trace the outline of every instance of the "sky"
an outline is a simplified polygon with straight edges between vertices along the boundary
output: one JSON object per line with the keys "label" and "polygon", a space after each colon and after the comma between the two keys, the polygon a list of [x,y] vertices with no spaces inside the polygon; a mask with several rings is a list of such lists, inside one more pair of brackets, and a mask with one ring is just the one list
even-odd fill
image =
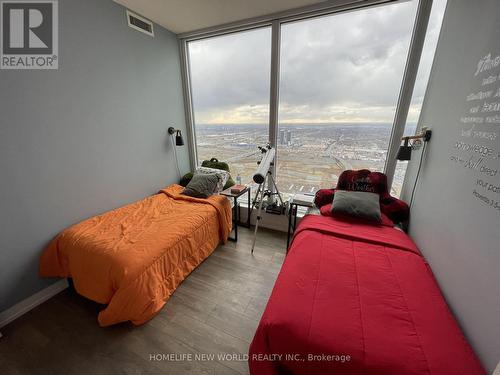
{"label": "sky", "polygon": [[[284,24],[281,37],[279,122],[304,124],[343,122],[392,123],[399,93],[416,11],[417,0],[369,8],[360,10]],[[271,53],[271,28],[262,28],[254,30],[190,42],[189,51],[193,101],[196,124],[245,124],[252,123],[267,124],[269,120],[269,96]],[[430,20],[409,115],[408,122],[417,121],[426,86],[439,33],[446,0],[435,0]]]}

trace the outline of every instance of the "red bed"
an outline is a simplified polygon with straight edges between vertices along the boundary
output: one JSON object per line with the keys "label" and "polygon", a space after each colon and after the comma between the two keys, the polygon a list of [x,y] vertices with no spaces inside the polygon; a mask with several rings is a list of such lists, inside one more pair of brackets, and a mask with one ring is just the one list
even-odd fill
{"label": "red bed", "polygon": [[256,375],[287,374],[365,374],[396,375],[419,374],[444,375],[465,375],[486,374],[463,335],[445,301],[427,263],[408,236],[395,228],[342,221],[329,217],[307,215],[300,224],[250,348],[249,357],[250,373]]}

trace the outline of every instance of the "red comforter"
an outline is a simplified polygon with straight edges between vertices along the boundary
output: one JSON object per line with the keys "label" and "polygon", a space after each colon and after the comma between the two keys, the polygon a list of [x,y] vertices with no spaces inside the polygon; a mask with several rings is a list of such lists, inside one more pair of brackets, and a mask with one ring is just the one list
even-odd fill
{"label": "red comforter", "polygon": [[428,265],[414,244],[406,234],[393,228],[343,222],[332,218],[311,215],[305,217],[300,224],[250,348],[249,357],[250,373],[256,375],[287,374],[355,374],[405,375],[409,374],[466,375],[485,374],[484,370],[465,339],[446,303]]}

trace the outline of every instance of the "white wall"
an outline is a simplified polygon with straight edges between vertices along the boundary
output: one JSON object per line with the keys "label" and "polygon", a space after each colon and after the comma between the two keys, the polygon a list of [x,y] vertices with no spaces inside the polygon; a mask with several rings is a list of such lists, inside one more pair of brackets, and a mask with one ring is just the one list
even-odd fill
{"label": "white wall", "polygon": [[[410,233],[428,260],[449,303],[471,343],[488,371],[492,372],[500,358],[500,151],[500,108],[487,112],[481,112],[485,103],[500,103],[500,65],[477,73],[480,60],[491,53],[491,59],[500,55],[500,0],[471,1],[467,0],[449,0],[419,124],[431,127],[434,132],[423,165],[412,210]],[[404,199],[409,199],[420,154],[416,152],[412,157],[403,194]],[[491,150],[491,155],[483,157],[472,148],[463,149],[463,145],[477,145]],[[491,98],[478,100],[467,100],[469,94],[491,91]],[[473,126],[465,117],[477,117],[483,120],[484,124],[476,124],[473,132],[468,132]],[[496,77],[496,82],[488,83],[484,80],[491,76]],[[497,123],[485,123],[488,116]],[[479,106],[479,113],[473,113],[475,106]]]}

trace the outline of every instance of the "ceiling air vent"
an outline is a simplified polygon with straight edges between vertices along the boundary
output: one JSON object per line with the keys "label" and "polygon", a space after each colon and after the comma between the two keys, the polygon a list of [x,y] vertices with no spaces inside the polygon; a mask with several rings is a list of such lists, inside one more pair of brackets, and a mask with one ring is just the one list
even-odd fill
{"label": "ceiling air vent", "polygon": [[127,19],[128,23],[128,26],[136,30],[144,33],[153,37],[154,37],[153,23],[150,21],[128,10],[126,10]]}

